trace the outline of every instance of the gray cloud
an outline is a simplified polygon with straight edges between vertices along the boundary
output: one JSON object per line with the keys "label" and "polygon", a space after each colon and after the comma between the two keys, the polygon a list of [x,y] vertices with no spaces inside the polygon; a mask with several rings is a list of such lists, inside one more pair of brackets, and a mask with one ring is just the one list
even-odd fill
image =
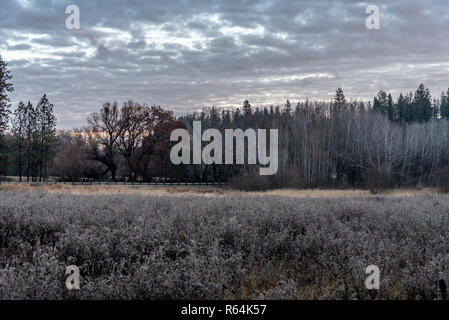
{"label": "gray cloud", "polygon": [[[3,0],[0,15],[0,53],[7,62],[14,76],[15,92],[11,97],[15,105],[21,100],[36,101],[45,91],[55,105],[60,127],[82,126],[88,114],[96,110],[106,101],[125,101],[129,99],[174,109],[177,115],[200,108],[213,105],[223,107],[240,105],[244,99],[250,99],[253,105],[282,103],[286,100],[317,99],[329,99],[338,86],[343,87],[348,97],[363,99],[371,98],[379,89],[391,90],[394,95],[414,89],[423,81],[436,95],[449,86],[449,44],[446,31],[449,25],[449,3],[445,0],[420,1],[416,0],[374,1],[382,10],[381,30],[366,30],[365,25],[365,9],[368,3],[352,0],[302,0],[229,1],[207,0],[191,1],[133,0],[123,1]],[[81,14],[81,30],[65,30],[65,7],[71,4],[78,4]]]}

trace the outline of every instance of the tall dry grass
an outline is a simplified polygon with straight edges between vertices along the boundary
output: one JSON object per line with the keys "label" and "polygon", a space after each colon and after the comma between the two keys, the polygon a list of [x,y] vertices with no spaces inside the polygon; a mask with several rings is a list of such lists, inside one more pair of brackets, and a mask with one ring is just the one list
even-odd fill
{"label": "tall dry grass", "polygon": [[[357,189],[279,189],[264,191],[240,191],[225,187],[197,186],[149,186],[91,185],[73,185],[61,184],[37,186],[6,184],[0,186],[0,191],[5,190],[35,192],[43,192],[76,194],[107,195],[121,194],[128,195],[167,195],[208,196],[232,195],[241,196],[272,196],[302,198],[331,198],[371,196],[372,197],[377,197],[367,190]],[[379,195],[394,197],[412,197],[417,195],[432,194],[438,194],[439,190],[432,188],[425,188],[423,189],[395,189],[384,191]]]}

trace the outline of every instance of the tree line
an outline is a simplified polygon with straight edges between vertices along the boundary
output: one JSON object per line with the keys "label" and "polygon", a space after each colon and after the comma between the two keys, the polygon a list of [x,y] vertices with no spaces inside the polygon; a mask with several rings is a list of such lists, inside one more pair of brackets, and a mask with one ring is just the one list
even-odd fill
{"label": "tree line", "polygon": [[[22,181],[22,177],[26,176],[27,181],[45,181],[48,176],[52,158],[53,148],[56,142],[56,118],[53,112],[53,104],[51,104],[45,93],[35,107],[30,101],[26,104],[20,102],[13,113],[10,110],[10,100],[7,95],[15,90],[11,81],[12,75],[7,68],[7,63],[2,60],[0,55],[0,174],[6,174],[10,162],[14,163],[16,170],[15,175],[19,176],[19,180]],[[10,129],[9,135],[5,135],[6,129]]]}
{"label": "tree line", "polygon": [[[287,100],[284,105],[254,107],[246,100],[241,107],[230,109],[208,108],[175,118],[173,112],[156,105],[141,104],[131,101],[121,104],[108,102],[88,117],[85,126],[71,130],[57,130],[53,107],[45,94],[35,106],[20,102],[12,113],[7,95],[14,90],[6,63],[0,60],[0,174],[19,177],[28,181],[45,181],[51,178],[65,181],[98,180],[199,182],[230,182],[241,188],[306,187],[368,187],[374,190],[394,186],[424,185],[449,181],[449,89],[437,98],[432,97],[429,89],[422,84],[414,91],[400,95],[395,99],[383,89],[369,102],[347,100],[342,89],[338,88],[332,101],[304,101],[293,104]],[[177,128],[184,128],[192,132],[192,121],[201,121],[202,129],[214,128],[223,132],[227,129],[279,129],[279,171],[274,177],[259,177],[257,164],[247,165],[172,165],[170,159],[170,148],[175,142],[170,141],[170,133]]]}
{"label": "tree line", "polygon": [[254,109],[247,100],[243,106],[234,110],[220,110],[213,108],[178,118],[188,126],[193,121],[202,121],[202,128],[216,128],[223,131],[227,128],[275,128],[279,130],[279,172],[274,178],[260,177],[256,174],[255,167],[250,165],[237,166],[199,166],[187,168],[192,176],[199,175],[202,179],[237,180],[238,184],[248,188],[293,187],[369,187],[375,190],[392,186],[424,185],[434,183],[441,183],[441,179],[449,180],[448,170],[449,160],[449,118],[448,91],[442,93],[440,99],[432,99],[429,89],[421,84],[414,93],[400,94],[395,102],[392,96],[381,89],[372,102],[348,101],[340,87],[332,101],[305,101],[292,105],[289,100],[282,106],[273,106]]}
{"label": "tree line", "polygon": [[53,104],[50,103],[45,93],[35,107],[30,101],[26,105],[21,101],[13,114],[11,123],[12,147],[13,160],[16,164],[19,181],[22,181],[22,177],[26,176],[27,181],[46,181],[48,177],[50,163],[53,156],[53,146],[57,143],[56,136],[56,118],[53,112]]}

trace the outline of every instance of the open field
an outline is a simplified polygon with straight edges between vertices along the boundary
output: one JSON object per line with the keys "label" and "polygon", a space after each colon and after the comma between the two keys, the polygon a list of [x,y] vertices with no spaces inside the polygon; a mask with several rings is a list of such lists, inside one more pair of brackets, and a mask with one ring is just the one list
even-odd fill
{"label": "open field", "polygon": [[[235,299],[441,299],[438,280],[449,279],[449,195],[439,194],[432,190],[412,191],[393,191],[387,194],[373,195],[361,190],[278,190],[261,193],[243,193],[224,189],[181,187],[170,188],[95,186],[44,186],[40,187],[1,185],[0,190],[0,298],[27,299],[87,299],[91,298],[108,299]],[[81,272],[81,290],[70,291],[65,288],[65,270],[67,265],[78,265]],[[381,269],[380,290],[368,291],[365,287],[365,268],[373,263]]]}

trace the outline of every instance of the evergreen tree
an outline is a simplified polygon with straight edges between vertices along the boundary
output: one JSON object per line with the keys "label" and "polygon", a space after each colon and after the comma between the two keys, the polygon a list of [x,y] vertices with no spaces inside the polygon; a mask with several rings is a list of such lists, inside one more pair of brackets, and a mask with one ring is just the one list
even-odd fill
{"label": "evergreen tree", "polygon": [[246,117],[250,117],[252,114],[252,110],[251,105],[248,100],[245,100],[243,104],[242,111],[244,116]]}
{"label": "evergreen tree", "polygon": [[414,96],[413,103],[413,107],[414,119],[419,122],[424,122],[430,120],[432,116],[432,107],[430,91],[422,84],[421,84],[416,91]]}
{"label": "evergreen tree", "polygon": [[29,101],[24,110],[25,124],[25,130],[26,162],[26,169],[27,181],[30,181],[30,177],[33,182],[36,174],[36,159],[37,125],[37,120],[35,108],[33,106]]}
{"label": "evergreen tree", "polygon": [[51,155],[53,145],[56,139],[56,118],[53,113],[53,104],[50,103],[45,93],[39,102],[36,108],[37,124],[37,128],[39,136],[39,151],[38,155],[39,171],[39,181],[47,179],[47,174],[48,166]]}
{"label": "evergreen tree", "polygon": [[239,108],[235,108],[237,109],[233,112],[233,123],[235,127],[240,128],[241,126],[241,117],[242,119],[241,110]]}
{"label": "evergreen tree", "polygon": [[397,120],[397,116],[393,100],[391,94],[388,94],[387,101],[387,109],[388,117],[390,121],[395,121]]}
{"label": "evergreen tree", "polygon": [[409,92],[409,93],[405,95],[404,99],[405,103],[405,121],[407,122],[411,122],[416,121],[416,114],[414,109],[413,98],[414,95],[413,92]]}
{"label": "evergreen tree", "polygon": [[231,126],[231,114],[229,110],[223,110],[222,113],[222,124],[223,128],[230,128]]}
{"label": "evergreen tree", "polygon": [[447,93],[443,92],[442,92],[440,100],[440,114],[443,119],[449,119],[449,90],[448,88]]}
{"label": "evergreen tree", "polygon": [[270,107],[270,112],[269,113],[270,119],[273,119],[274,117],[274,107],[272,104]]}
{"label": "evergreen tree", "polygon": [[251,126],[252,124],[252,118],[253,116],[252,109],[251,105],[248,100],[245,100],[243,105],[242,109],[244,124],[244,128],[247,128]]}
{"label": "evergreen tree", "polygon": [[406,115],[407,113],[407,109],[408,107],[407,102],[403,94],[401,93],[400,92],[396,105],[396,113],[398,122],[405,122],[407,117]]}
{"label": "evergreen tree", "polygon": [[342,88],[338,88],[336,91],[336,94],[334,98],[333,108],[335,112],[338,112],[344,110],[346,107],[346,99]]}
{"label": "evergreen tree", "polygon": [[349,109],[351,112],[355,112],[357,107],[357,102],[352,100],[351,100],[349,104]]}
{"label": "evergreen tree", "polygon": [[213,128],[218,128],[221,126],[221,122],[219,110],[215,107],[212,107],[209,111],[209,123],[208,127]]}
{"label": "evergreen tree", "polygon": [[440,114],[440,100],[436,98],[434,98],[432,104],[432,118],[434,119],[438,119]]}
{"label": "evergreen tree", "polygon": [[287,100],[285,106],[284,104],[284,108],[283,113],[287,115],[290,115],[292,111],[292,107],[290,102],[291,101]]}
{"label": "evergreen tree", "polygon": [[26,108],[25,104],[21,101],[18,106],[14,113],[12,121],[13,147],[16,161],[16,165],[18,172],[20,183],[22,180],[23,170],[24,166],[26,147],[26,126],[27,122],[26,115]]}
{"label": "evergreen tree", "polygon": [[280,118],[281,114],[280,107],[277,105],[275,108],[275,118],[278,119]]}
{"label": "evergreen tree", "polygon": [[373,111],[382,113],[383,114],[388,115],[388,96],[386,92],[382,90],[380,90],[375,98],[374,97],[373,104]]}
{"label": "evergreen tree", "polygon": [[296,105],[295,110],[295,115],[299,115],[300,109],[300,104],[299,101]]}

